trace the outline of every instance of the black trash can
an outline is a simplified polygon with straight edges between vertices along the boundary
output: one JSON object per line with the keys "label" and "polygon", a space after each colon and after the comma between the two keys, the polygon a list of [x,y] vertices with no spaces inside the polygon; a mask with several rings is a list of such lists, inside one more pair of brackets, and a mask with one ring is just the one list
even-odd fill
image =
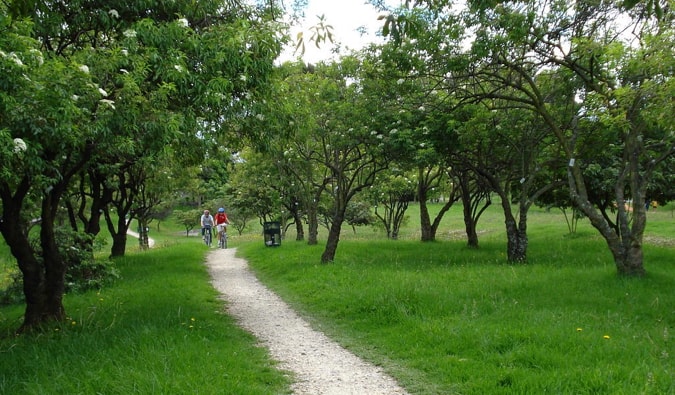
{"label": "black trash can", "polygon": [[266,246],[281,246],[281,229],[280,222],[264,222],[264,241]]}

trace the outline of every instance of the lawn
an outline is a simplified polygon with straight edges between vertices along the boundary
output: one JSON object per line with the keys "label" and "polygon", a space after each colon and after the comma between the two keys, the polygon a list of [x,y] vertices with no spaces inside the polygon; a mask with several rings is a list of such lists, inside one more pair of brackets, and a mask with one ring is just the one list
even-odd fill
{"label": "lawn", "polygon": [[96,292],[65,296],[64,304],[69,317],[67,321],[47,328],[40,334],[14,336],[13,332],[20,324],[23,306],[0,307],[0,394],[251,394],[288,394],[288,377],[277,369],[267,353],[251,335],[237,327],[233,320],[223,312],[223,303],[210,284],[203,257],[208,250],[195,240],[194,244],[176,243],[171,246],[146,252],[137,252],[116,261],[122,277],[113,285]]}
{"label": "lawn", "polygon": [[414,240],[415,229],[407,228],[398,242],[376,239],[367,231],[344,235],[334,264],[319,264],[323,245],[311,246],[287,240],[280,248],[264,248],[260,243],[243,245],[238,251],[247,258],[261,279],[310,319],[317,328],[326,331],[356,353],[384,367],[413,393],[438,394],[558,393],[563,394],[672,394],[675,390],[672,357],[674,350],[671,336],[675,323],[675,266],[671,211],[660,210],[660,221],[650,226],[649,236],[663,242],[645,247],[645,264],[648,275],[641,279],[619,278],[606,246],[589,225],[582,222],[576,234],[569,234],[560,213],[535,210],[530,215],[530,246],[527,264],[506,264],[503,221],[493,210],[481,224],[481,248],[471,251],[457,234],[462,228],[456,212],[450,215],[438,242],[425,244]]}

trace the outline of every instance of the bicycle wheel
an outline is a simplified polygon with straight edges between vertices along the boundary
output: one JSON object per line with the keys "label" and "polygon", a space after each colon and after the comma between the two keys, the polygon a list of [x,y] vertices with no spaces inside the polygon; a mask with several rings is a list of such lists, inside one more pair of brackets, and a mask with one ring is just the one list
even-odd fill
{"label": "bicycle wheel", "polygon": [[219,244],[222,249],[228,248],[227,247],[227,233],[223,232],[222,232],[221,236],[221,240]]}
{"label": "bicycle wheel", "polygon": [[205,231],[205,244],[210,247],[211,245],[211,229],[209,228],[208,227]]}

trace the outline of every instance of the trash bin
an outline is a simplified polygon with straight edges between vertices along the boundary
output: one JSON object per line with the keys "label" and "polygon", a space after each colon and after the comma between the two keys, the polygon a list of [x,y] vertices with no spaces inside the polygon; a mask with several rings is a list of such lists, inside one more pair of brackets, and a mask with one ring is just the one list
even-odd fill
{"label": "trash bin", "polygon": [[264,222],[264,241],[266,246],[281,246],[281,229],[280,222]]}

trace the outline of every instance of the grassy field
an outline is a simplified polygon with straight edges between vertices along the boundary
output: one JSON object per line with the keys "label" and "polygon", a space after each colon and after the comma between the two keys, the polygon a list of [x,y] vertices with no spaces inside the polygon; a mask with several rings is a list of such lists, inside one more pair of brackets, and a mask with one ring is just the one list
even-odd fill
{"label": "grassy field", "polygon": [[535,210],[531,216],[531,239],[528,264],[506,265],[503,219],[494,210],[482,221],[480,250],[466,249],[457,210],[451,214],[437,243],[423,244],[415,241],[416,229],[407,227],[400,241],[386,241],[368,231],[346,232],[333,265],[319,264],[323,245],[311,247],[287,240],[280,248],[266,248],[254,243],[241,246],[238,251],[247,258],[261,278],[314,323],[350,349],[384,367],[413,393],[428,394],[670,394],[675,393],[672,336],[675,324],[675,253],[672,211],[650,212],[649,240],[656,241],[645,247],[646,279],[619,278],[605,244],[584,221],[575,235],[570,235],[560,213]]}
{"label": "grassy field", "polygon": [[265,350],[257,346],[254,338],[236,326],[231,318],[223,313],[223,304],[210,284],[202,258],[207,249],[195,240],[194,244],[178,243],[168,247],[142,253],[138,252],[118,261],[122,277],[115,285],[97,292],[66,296],[64,303],[70,318],[65,323],[51,327],[44,334],[15,337],[11,334],[19,327],[23,306],[3,307],[0,313],[0,394],[13,394],[274,394],[287,393],[288,377],[274,367]]}
{"label": "grassy field", "polygon": [[[604,241],[583,220],[576,234],[569,235],[561,213],[535,209],[530,216],[530,246],[527,264],[506,265],[503,219],[496,209],[490,209],[479,225],[480,249],[466,249],[459,208],[453,208],[444,221],[436,243],[418,243],[416,206],[410,207],[410,217],[398,241],[383,240],[382,232],[368,228],[344,229],[334,264],[319,264],[324,245],[308,246],[289,233],[279,248],[264,247],[258,226],[243,236],[230,235],[230,244],[248,259],[260,278],[318,327],[356,353],[384,367],[414,394],[675,394],[672,333],[675,329],[675,220],[668,206],[651,212],[646,236],[645,265],[648,275],[641,279],[619,278]],[[156,249],[146,252],[134,251],[118,263],[123,279],[99,292],[66,296],[65,305],[71,319],[41,335],[16,337],[11,334],[20,322],[23,306],[0,307],[0,393],[32,394],[203,393],[262,394],[288,393],[288,381],[250,337],[222,313],[222,305],[209,283],[202,257],[206,250],[195,237],[186,238],[179,227],[169,221],[150,233],[158,241]],[[0,248],[0,260],[11,266],[6,256]]]}

